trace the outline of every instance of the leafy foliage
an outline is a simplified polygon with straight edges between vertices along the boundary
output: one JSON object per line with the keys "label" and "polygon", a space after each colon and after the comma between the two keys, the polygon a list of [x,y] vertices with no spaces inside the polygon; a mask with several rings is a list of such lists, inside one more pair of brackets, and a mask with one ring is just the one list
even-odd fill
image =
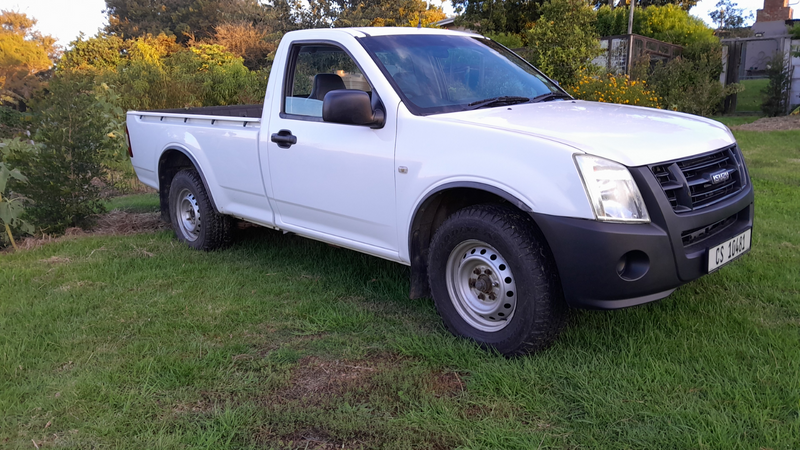
{"label": "leafy foliage", "polygon": [[773,117],[786,114],[789,106],[789,97],[792,80],[792,66],[789,58],[781,52],[777,52],[771,59],[767,66],[766,72],[769,82],[762,92],[764,96],[764,100],[761,106],[762,112],[767,116]]}
{"label": "leafy foliage", "polygon": [[510,33],[501,33],[487,33],[486,36],[508,48],[514,49],[523,47],[524,44],[521,36],[516,34]]}
{"label": "leafy foliage", "polygon": [[102,33],[88,39],[82,34],[74,41],[70,43],[70,47],[58,62],[58,71],[75,72],[81,72],[87,75],[96,74],[115,70],[126,58],[127,53],[131,50],[133,41],[126,41],[117,36]]}
{"label": "leafy foliage", "polygon": [[573,85],[577,82],[578,74],[589,66],[592,59],[601,53],[597,34],[595,30],[596,15],[592,7],[584,0],[549,0],[541,7],[541,16],[533,28],[528,31],[527,36],[530,61],[547,75],[565,85]]}
{"label": "leafy foliage", "polygon": [[[633,32],[637,34],[675,44],[684,46],[688,46],[701,43],[718,42],[712,30],[700,19],[692,16],[675,4],[668,4],[663,6],[651,6],[635,10]],[[600,36],[609,36],[626,34],[628,22],[628,8],[622,7],[612,9],[607,6],[601,6],[597,12],[597,30]]]}
{"label": "leafy foliage", "polygon": [[118,144],[108,135],[112,130],[106,113],[111,106],[99,99],[90,79],[78,76],[60,75],[50,81],[48,91],[36,104],[36,132],[34,136],[35,145],[30,145],[25,148],[11,148],[5,160],[28,176],[29,182],[25,184],[14,183],[14,189],[28,199],[25,214],[35,225],[50,233],[59,233],[69,226],[89,226],[94,215],[103,211],[99,188],[94,182],[103,175],[103,162]]}
{"label": "leafy foliage", "polygon": [[176,43],[175,38],[162,34],[157,36],[147,36],[126,41],[113,36],[100,36],[75,42],[74,47],[67,52],[58,68],[58,73],[92,77],[97,85],[105,84],[116,93],[115,104],[124,109],[159,109],[183,107],[224,105],[240,103],[253,103],[262,101],[269,70],[249,71],[241,59],[219,44],[196,44],[187,48]]}
{"label": "leafy foliage", "polygon": [[52,65],[52,60],[57,56],[57,51],[54,38],[42,34],[34,30],[36,19],[28,18],[25,14],[5,10],[0,12],[0,102],[24,110],[25,104],[31,97],[34,92],[41,87],[43,77]]}
{"label": "leafy foliage", "polygon": [[724,97],[741,90],[741,86],[737,84],[723,86],[719,81],[719,77],[722,70],[722,52],[719,44],[706,43],[695,45],[686,49],[681,57],[672,60],[665,64],[658,64],[646,78],[649,85],[663,99],[662,104],[665,108],[706,116],[711,115],[717,112]]}
{"label": "leafy foliage", "polygon": [[567,87],[568,91],[577,98],[585,100],[652,107],[659,107],[659,99],[656,93],[649,89],[645,81],[631,79],[627,76],[623,75],[606,74],[605,76],[592,76],[584,71],[574,85]]}
{"label": "leafy foliage", "polygon": [[257,19],[264,9],[256,0],[153,0],[149,1],[131,0],[106,0],[109,25],[105,28],[108,33],[126,39],[145,36],[149,34],[156,35],[163,33],[169,36],[173,36],[181,43],[212,37],[215,27],[227,22]]}
{"label": "leafy foliage", "polygon": [[545,2],[541,0],[452,0],[453,7],[459,15],[455,20],[458,25],[466,27],[482,34],[507,33],[523,36],[528,28],[540,17],[539,7]]}
{"label": "leafy foliage", "polygon": [[[677,6],[686,11],[688,11],[697,4],[698,0],[636,0],[636,8],[643,7],[673,5]],[[626,8],[630,2],[629,0],[594,0],[593,4],[596,8],[600,8],[602,6],[614,6],[620,8]]]}
{"label": "leafy foliage", "polygon": [[17,139],[13,140],[6,140],[0,148],[0,224],[2,224],[2,230],[0,230],[0,249],[9,243],[16,248],[16,244],[14,239],[12,230],[19,231],[30,234],[34,231],[33,227],[21,218],[24,209],[21,197],[7,189],[9,180],[14,180],[19,183],[27,183],[27,178],[17,169],[10,169],[7,164],[3,161],[3,155],[9,151],[9,148],[15,148],[20,146],[21,142]]}
{"label": "leafy foliage", "polygon": [[251,102],[255,99],[261,102],[268,72],[250,72],[244,65],[242,59],[226,51],[223,46],[212,44],[202,44],[186,49],[176,45],[172,39],[162,35],[155,38],[141,38],[134,41],[129,57],[118,66],[116,71],[106,73],[102,79],[120,95],[119,105],[126,109],[136,109],[140,110],[200,106],[226,105]]}
{"label": "leafy foliage", "polygon": [[232,54],[242,58],[244,65],[251,70],[257,70],[270,67],[281,34],[268,24],[254,24],[247,22],[224,23],[216,27],[214,42],[222,46]]}
{"label": "leafy foliage", "polygon": [[26,112],[24,113],[6,106],[0,106],[0,138],[10,138],[26,136],[29,134],[29,130],[31,118],[31,114]]}
{"label": "leafy foliage", "polygon": [[318,5],[327,4],[318,10],[326,11],[326,21],[336,27],[394,26],[417,26],[421,22],[422,26],[429,26],[438,21],[445,19],[445,15],[441,8],[422,0],[320,0],[310,3]]}

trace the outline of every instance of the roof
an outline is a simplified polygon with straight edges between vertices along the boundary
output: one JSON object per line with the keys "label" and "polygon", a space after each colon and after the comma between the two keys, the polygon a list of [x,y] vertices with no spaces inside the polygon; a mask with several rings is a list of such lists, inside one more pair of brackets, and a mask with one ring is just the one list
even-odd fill
{"label": "roof", "polygon": [[358,28],[330,28],[292,31],[286,34],[303,34],[311,32],[317,33],[322,32],[326,33],[331,32],[343,32],[355,37],[377,36],[400,35],[443,35],[466,36],[477,36],[473,33],[435,28],[399,27],[362,27]]}

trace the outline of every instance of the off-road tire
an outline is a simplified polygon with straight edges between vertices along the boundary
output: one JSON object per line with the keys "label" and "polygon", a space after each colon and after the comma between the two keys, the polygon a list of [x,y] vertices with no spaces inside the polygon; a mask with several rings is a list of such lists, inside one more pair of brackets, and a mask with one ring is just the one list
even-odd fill
{"label": "off-road tire", "polygon": [[[566,320],[567,307],[564,300],[555,264],[543,236],[529,216],[512,207],[498,204],[484,204],[464,208],[449,216],[436,231],[430,246],[428,274],[435,305],[447,329],[455,335],[465,337],[507,356],[521,355],[546,348],[557,338]],[[479,303],[477,298],[485,292],[504,303],[497,304],[486,295]],[[493,279],[483,273],[499,271],[499,277],[492,273]],[[477,284],[482,290],[477,290],[475,281],[481,277],[485,278]],[[493,289],[503,289],[501,298]],[[506,303],[506,298],[515,300],[514,304]]]}
{"label": "off-road tire", "polygon": [[179,172],[175,175],[170,186],[169,199],[170,220],[177,239],[195,249],[209,251],[226,247],[232,242],[234,228],[232,219],[228,216],[220,214],[215,211],[201,179],[196,170],[187,169]]}

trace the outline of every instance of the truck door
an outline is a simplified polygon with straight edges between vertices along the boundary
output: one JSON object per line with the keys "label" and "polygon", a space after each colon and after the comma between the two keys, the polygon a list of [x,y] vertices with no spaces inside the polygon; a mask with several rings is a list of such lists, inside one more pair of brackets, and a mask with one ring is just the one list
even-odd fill
{"label": "truck door", "polygon": [[[284,89],[280,94],[280,113],[274,108],[267,135],[262,142],[267,140],[270,176],[275,205],[279,216],[276,221],[282,228],[300,233],[305,230],[336,238],[352,241],[358,247],[365,245],[382,249],[377,255],[398,250],[395,204],[394,159],[396,126],[393,112],[389,111],[385,126],[381,129],[323,122],[322,117],[323,98],[328,91],[339,89],[358,89],[374,95],[371,85],[358,66],[345,50],[331,43],[301,43],[290,48]],[[293,136],[297,143],[274,142],[273,135]]]}

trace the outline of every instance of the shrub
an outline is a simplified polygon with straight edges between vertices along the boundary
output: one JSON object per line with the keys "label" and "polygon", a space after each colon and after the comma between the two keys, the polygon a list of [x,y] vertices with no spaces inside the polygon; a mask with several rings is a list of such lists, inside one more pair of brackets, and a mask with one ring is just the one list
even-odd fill
{"label": "shrub", "polygon": [[591,65],[591,61],[602,53],[595,27],[596,13],[586,0],[547,0],[540,9],[541,17],[527,33],[529,56],[531,62],[550,77],[564,85],[574,85],[581,71]]}
{"label": "shrub", "polygon": [[789,95],[791,87],[792,77],[792,68],[789,57],[778,51],[771,59],[767,66],[767,74],[769,81],[768,85],[762,91],[764,98],[761,108],[762,112],[767,116],[773,117],[786,114],[789,104]]}
{"label": "shrub", "polygon": [[725,97],[742,89],[740,85],[736,84],[724,86],[718,81],[722,70],[722,56],[720,43],[703,42],[687,47],[681,57],[672,60],[665,64],[657,64],[646,77],[648,84],[658,95],[662,99],[661,103],[664,108],[700,115],[708,116],[718,112],[722,101]]}
{"label": "shrub", "polygon": [[517,49],[523,47],[523,41],[521,36],[516,34],[510,33],[487,33],[484,35],[510,49]]}
{"label": "shrub", "polygon": [[645,81],[631,80],[628,76],[622,75],[607,74],[603,76],[592,76],[587,73],[582,73],[575,85],[566,88],[575,97],[585,100],[652,107],[659,108],[659,98],[653,91],[648,88]]}
{"label": "shrub", "polygon": [[793,40],[794,39],[800,39],[800,24],[795,23],[791,29],[789,29],[789,34],[791,34]]}
{"label": "shrub", "polygon": [[20,196],[9,189],[9,181],[15,181],[18,183],[23,183],[27,182],[27,178],[17,169],[10,169],[3,159],[4,154],[9,152],[13,148],[17,148],[24,144],[18,139],[3,141],[0,151],[0,249],[10,244],[16,249],[16,245],[13,234],[21,232],[29,234],[33,232],[33,227],[21,218],[24,211],[23,200]]}
{"label": "shrub", "polygon": [[27,198],[25,216],[45,232],[59,233],[68,227],[90,225],[94,215],[103,211],[97,179],[103,176],[102,163],[116,143],[107,135],[111,132],[109,121],[93,87],[92,82],[84,77],[68,76],[58,76],[50,82],[48,92],[34,105],[37,112],[34,120],[36,144],[24,149],[12,149],[7,156],[7,161],[27,175],[29,183],[14,185],[15,189]]}
{"label": "shrub", "polygon": [[0,138],[12,138],[26,136],[29,134],[28,128],[29,128],[31,120],[31,113],[23,112],[4,106],[0,106]]}

